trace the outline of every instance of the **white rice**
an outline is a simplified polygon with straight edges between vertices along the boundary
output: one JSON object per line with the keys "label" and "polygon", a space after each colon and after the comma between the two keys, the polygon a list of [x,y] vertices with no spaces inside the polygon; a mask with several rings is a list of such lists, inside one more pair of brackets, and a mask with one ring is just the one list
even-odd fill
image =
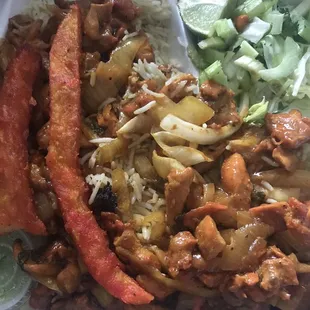
{"label": "white rice", "polygon": [[130,38],[134,37],[138,35],[138,32],[136,32],[128,33],[128,30],[126,35],[125,33],[125,35],[122,40],[124,41]]}
{"label": "white rice", "polygon": [[114,138],[96,138],[88,141],[91,143],[98,144],[104,144],[109,143],[115,140]]}
{"label": "white rice", "polygon": [[80,159],[80,164],[83,165],[88,161],[86,160],[89,160],[92,155],[94,152],[95,151],[92,151],[87,153],[81,158]]}
{"label": "white rice", "polygon": [[99,151],[99,148],[97,148],[93,153],[90,158],[89,160],[89,164],[88,165],[90,169],[93,169],[95,167],[96,161],[96,157]]}
{"label": "white rice", "polygon": [[278,201],[274,199],[269,198],[265,201],[269,204],[277,203]]}
{"label": "white rice", "polygon": [[108,178],[103,172],[102,174],[92,175],[92,174],[87,176],[86,178],[86,182],[90,185],[93,185],[94,187],[91,195],[88,202],[91,205],[94,201],[99,190],[102,185],[112,184],[112,182],[111,178]]}
{"label": "white rice", "polygon": [[149,63],[145,60],[143,61],[139,59],[138,62],[133,64],[133,70],[139,74],[144,80],[147,80],[152,79],[156,81],[160,89],[163,86],[167,79],[166,77],[158,67],[158,65],[154,63],[153,62]]}
{"label": "white rice", "polygon": [[137,115],[144,113],[155,106],[158,103],[154,100],[150,102],[144,106],[134,111],[134,114]]}
{"label": "white rice", "polygon": [[166,95],[159,93],[154,92],[150,90],[149,90],[146,84],[145,83],[142,87],[142,90],[146,93],[155,97],[160,98],[162,98]]}
{"label": "white rice", "polygon": [[267,181],[263,181],[262,180],[261,185],[269,191],[273,191],[274,189],[272,185],[268,182]]}
{"label": "white rice", "polygon": [[175,89],[171,94],[171,96],[172,98],[178,95],[184,88],[187,83],[187,82],[185,79],[184,81],[180,81]]}
{"label": "white rice", "polygon": [[171,9],[169,4],[167,0],[155,0],[151,1],[141,0],[134,0],[135,4],[143,11],[136,23],[137,32],[142,28],[146,33],[154,50],[155,57],[156,63],[161,64],[171,63],[169,57],[169,34],[168,29],[171,22]]}
{"label": "white rice", "polygon": [[261,159],[271,166],[275,167],[279,167],[279,164],[273,160],[269,158],[266,156],[261,156]]}
{"label": "white rice", "polygon": [[110,104],[116,101],[116,98],[109,98],[104,101],[102,103],[99,107],[98,109],[99,111],[109,104]]}

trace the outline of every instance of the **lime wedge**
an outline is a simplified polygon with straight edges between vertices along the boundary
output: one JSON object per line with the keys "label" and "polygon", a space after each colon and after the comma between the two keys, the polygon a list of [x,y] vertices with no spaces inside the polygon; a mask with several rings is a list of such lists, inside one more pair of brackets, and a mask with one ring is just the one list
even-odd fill
{"label": "lime wedge", "polygon": [[179,0],[178,6],[179,6],[180,13],[185,24],[193,31],[197,33],[205,36],[209,36],[213,34],[212,26],[214,22],[223,17],[227,10],[226,10],[231,4],[231,2],[236,2],[233,0]]}

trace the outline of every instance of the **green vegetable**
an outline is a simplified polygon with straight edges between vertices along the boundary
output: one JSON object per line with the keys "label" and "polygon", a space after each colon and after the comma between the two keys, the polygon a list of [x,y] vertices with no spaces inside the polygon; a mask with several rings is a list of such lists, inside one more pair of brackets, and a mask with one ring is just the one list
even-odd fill
{"label": "green vegetable", "polygon": [[242,33],[241,36],[245,39],[255,44],[259,42],[266,34],[270,29],[271,27],[270,23],[268,23],[256,17],[255,17],[252,22],[246,28]]}
{"label": "green vegetable", "polygon": [[221,19],[217,21],[216,21],[214,25],[215,30],[218,36],[222,38],[224,41],[228,43],[232,41],[238,34],[238,33],[231,19]]}
{"label": "green vegetable", "polygon": [[303,18],[301,18],[298,22],[298,32],[299,36],[300,36],[309,43],[310,43],[310,21],[307,20]]}
{"label": "green vegetable", "polygon": [[284,39],[280,36],[274,36],[268,35],[261,41],[263,48],[263,54],[265,62],[266,62],[267,68],[272,68],[278,66],[281,62],[283,57],[284,51]]}
{"label": "green vegetable", "polygon": [[252,58],[256,58],[259,54],[247,41],[243,41],[241,44],[240,49],[239,51],[242,55],[251,57]]}
{"label": "green vegetable", "polygon": [[199,79],[200,84],[207,80],[213,80],[219,83],[220,84],[227,86],[227,78],[224,72],[223,73],[222,65],[220,61],[216,61],[208,67],[200,74]]}
{"label": "green vegetable", "polygon": [[293,96],[297,96],[304,79],[306,74],[307,64],[310,58],[310,46],[307,51],[298,64],[298,66],[295,73],[296,77],[295,84],[294,82],[292,93]]}
{"label": "green vegetable", "polygon": [[291,11],[290,15],[293,22],[298,22],[299,20],[302,16],[306,16],[307,14],[310,10],[310,1],[308,0],[303,0],[298,6]]}
{"label": "green vegetable", "polygon": [[265,115],[266,115],[268,110],[268,106],[269,102],[267,101],[265,101],[265,96],[262,101],[262,102],[252,105],[249,110],[248,113],[247,117],[244,118],[244,122],[249,123],[262,123],[264,120]]}
{"label": "green vegetable", "polygon": [[252,0],[247,0],[244,2],[236,8],[234,15],[237,16],[246,14],[247,15],[251,18],[253,18],[257,16],[260,16],[266,12],[274,3],[274,1],[253,0]]}
{"label": "green vegetable", "polygon": [[268,12],[264,15],[263,20],[271,24],[272,27],[271,28],[270,34],[273,35],[277,35],[281,34],[284,20],[284,14],[283,14],[276,10],[273,11],[269,12]]}
{"label": "green vegetable", "polygon": [[[209,65],[213,63],[218,60],[222,62],[224,61],[225,56],[225,52],[221,52],[210,48],[211,49],[203,50],[202,49],[201,54],[206,64]],[[206,67],[205,65],[203,69]]]}
{"label": "green vegetable", "polygon": [[259,74],[261,78],[268,82],[273,81],[277,81],[283,78],[285,78],[289,76],[296,68],[298,64],[300,57],[300,48],[298,44],[291,38],[287,37],[284,44],[284,56],[281,62],[277,67],[269,69],[261,70],[260,70]]}
{"label": "green vegetable", "polygon": [[264,69],[264,65],[260,62],[259,61],[248,56],[243,56],[234,61],[235,64],[250,72],[254,74],[257,74]]}
{"label": "green vegetable", "polygon": [[225,43],[221,38],[217,37],[211,37],[213,38],[208,38],[199,42],[198,45],[200,49],[214,48],[221,49],[225,48]]}
{"label": "green vegetable", "polygon": [[199,69],[204,69],[207,65],[207,64],[204,58],[197,50],[193,44],[189,44],[187,50],[188,55],[195,66]]}

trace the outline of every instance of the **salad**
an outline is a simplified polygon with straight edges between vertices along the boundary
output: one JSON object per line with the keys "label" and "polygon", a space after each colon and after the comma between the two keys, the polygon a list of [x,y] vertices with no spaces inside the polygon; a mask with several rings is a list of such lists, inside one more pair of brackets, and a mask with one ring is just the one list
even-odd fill
{"label": "salad", "polygon": [[[308,162],[310,134],[310,119],[303,110],[307,107],[308,60],[307,27],[309,3],[277,3],[273,1],[178,1],[181,17],[195,35],[188,53],[201,71],[199,77],[181,70],[178,61],[168,53],[171,7],[164,1],[113,0],[72,1],[57,0],[52,4],[33,4],[26,12],[9,18],[8,30],[0,48],[0,235],[13,239],[12,246],[1,244],[0,266],[7,269],[0,276],[5,283],[0,299],[20,293],[20,286],[13,284],[9,269],[11,252],[16,264],[14,269],[24,289],[30,285],[28,275],[37,283],[30,291],[29,305],[32,309],[45,310],[69,309],[98,310],[106,309],[139,310],[267,309],[300,310],[309,308],[310,266],[310,174]],[[28,238],[22,238],[21,230],[40,237],[40,246],[31,247]],[[179,38],[181,49],[186,43]]]}

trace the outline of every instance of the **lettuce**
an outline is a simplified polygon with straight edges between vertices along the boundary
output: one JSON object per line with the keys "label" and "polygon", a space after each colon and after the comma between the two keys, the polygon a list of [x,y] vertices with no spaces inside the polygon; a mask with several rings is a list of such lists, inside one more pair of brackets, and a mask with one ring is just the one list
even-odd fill
{"label": "lettuce", "polygon": [[244,122],[249,123],[262,123],[264,120],[264,118],[268,111],[268,108],[269,102],[265,100],[265,96],[262,101],[262,102],[252,105],[249,109],[248,114],[244,119]]}

